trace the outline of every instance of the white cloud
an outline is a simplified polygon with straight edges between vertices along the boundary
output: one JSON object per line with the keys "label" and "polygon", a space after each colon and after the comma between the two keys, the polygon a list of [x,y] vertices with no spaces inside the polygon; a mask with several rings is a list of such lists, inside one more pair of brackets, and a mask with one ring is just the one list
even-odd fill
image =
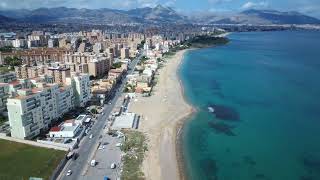
{"label": "white cloud", "polygon": [[216,4],[227,3],[232,1],[234,0],[209,0],[207,1],[211,4]]}
{"label": "white cloud", "polygon": [[170,7],[175,5],[176,4],[176,0],[170,0],[164,3],[165,6],[169,6]]}
{"label": "white cloud", "polygon": [[265,1],[258,2],[254,2],[248,1],[250,2],[245,2],[247,3],[243,4],[241,8],[243,9],[258,8],[265,8],[269,6],[269,4]]}
{"label": "white cloud", "polygon": [[139,7],[155,6],[160,1],[158,0],[0,0],[0,8],[5,9],[20,9],[24,8],[27,9],[34,9],[42,7],[62,7],[60,6],[79,8],[106,8],[127,9]]}

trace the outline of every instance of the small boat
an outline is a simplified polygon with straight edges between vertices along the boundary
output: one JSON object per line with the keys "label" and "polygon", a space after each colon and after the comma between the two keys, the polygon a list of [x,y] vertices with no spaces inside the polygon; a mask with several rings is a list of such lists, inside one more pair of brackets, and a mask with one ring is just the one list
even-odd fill
{"label": "small boat", "polygon": [[208,111],[211,113],[215,112],[214,111],[214,108],[212,107],[208,107]]}

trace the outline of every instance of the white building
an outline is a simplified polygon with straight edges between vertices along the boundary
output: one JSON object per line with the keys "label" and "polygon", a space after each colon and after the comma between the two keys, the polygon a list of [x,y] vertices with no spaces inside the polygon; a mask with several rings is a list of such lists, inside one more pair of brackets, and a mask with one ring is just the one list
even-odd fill
{"label": "white building", "polygon": [[81,124],[77,124],[74,120],[67,120],[67,121],[63,123],[58,126],[54,127],[50,129],[49,134],[50,137],[61,138],[71,138],[75,137],[77,133],[81,130],[80,125]]}
{"label": "white building", "polygon": [[17,138],[25,139],[30,139],[38,135],[43,127],[43,117],[41,103],[41,98],[40,93],[33,94],[31,90],[18,90],[19,96],[13,98],[9,98],[7,104],[9,121],[11,129],[11,136]]}
{"label": "white building", "polygon": [[19,48],[27,46],[26,45],[26,40],[24,39],[16,39],[12,41],[12,46],[16,48]]}
{"label": "white building", "polygon": [[89,100],[90,100],[92,95],[91,92],[90,83],[90,79],[88,74],[73,74],[70,78],[66,78],[66,84],[72,86],[73,88],[74,93],[75,97],[75,105],[77,106],[84,107]]}
{"label": "white building", "polygon": [[132,129],[137,129],[138,127],[139,121],[139,117],[134,113],[124,113],[119,116],[116,117],[112,126],[112,129],[115,130]]}
{"label": "white building", "polygon": [[56,101],[57,99],[56,103],[58,107],[58,114],[60,118],[63,114],[64,114],[68,112],[76,106],[74,106],[75,102],[75,99],[73,91],[73,88],[70,86],[64,86],[59,88],[59,93],[57,94]]}
{"label": "white building", "polygon": [[37,83],[35,88],[29,89],[21,89],[17,88],[12,97],[7,99],[7,105],[9,121],[11,129],[11,136],[16,138],[25,139],[31,139],[36,136],[40,134],[41,131],[47,130],[52,121],[57,118],[74,108],[74,99],[72,87],[70,86],[59,87],[57,84],[49,84]]}

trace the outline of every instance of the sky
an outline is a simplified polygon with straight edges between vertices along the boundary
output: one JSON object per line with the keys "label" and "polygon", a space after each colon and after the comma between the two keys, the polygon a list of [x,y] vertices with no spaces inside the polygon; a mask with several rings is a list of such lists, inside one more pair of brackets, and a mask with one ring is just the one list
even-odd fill
{"label": "sky", "polygon": [[237,12],[252,8],[259,9],[273,9],[283,11],[296,11],[320,18],[320,0],[0,0],[0,9],[34,9],[42,7],[58,7],[63,6],[67,7],[95,9],[100,8],[129,9],[140,7],[153,7],[158,4],[169,6],[173,8],[182,13],[201,12],[224,13]]}

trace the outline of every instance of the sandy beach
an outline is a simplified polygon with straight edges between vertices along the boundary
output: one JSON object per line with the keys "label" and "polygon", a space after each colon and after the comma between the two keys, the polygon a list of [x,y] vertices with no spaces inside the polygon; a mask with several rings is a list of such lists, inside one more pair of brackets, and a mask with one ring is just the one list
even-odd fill
{"label": "sandy beach", "polygon": [[145,133],[148,138],[149,150],[146,155],[143,165],[143,171],[147,180],[171,179],[170,180],[180,179],[180,177],[177,159],[176,145],[176,141],[179,125],[188,116],[192,114],[193,110],[191,106],[184,100],[183,91],[177,73],[177,71],[182,60],[184,54],[187,50],[177,52],[173,57],[167,59],[167,62],[163,68],[159,70],[158,82],[153,91],[153,95],[150,97],[145,97],[137,96],[137,97],[130,107],[130,111],[137,113],[142,115],[139,130]]}

